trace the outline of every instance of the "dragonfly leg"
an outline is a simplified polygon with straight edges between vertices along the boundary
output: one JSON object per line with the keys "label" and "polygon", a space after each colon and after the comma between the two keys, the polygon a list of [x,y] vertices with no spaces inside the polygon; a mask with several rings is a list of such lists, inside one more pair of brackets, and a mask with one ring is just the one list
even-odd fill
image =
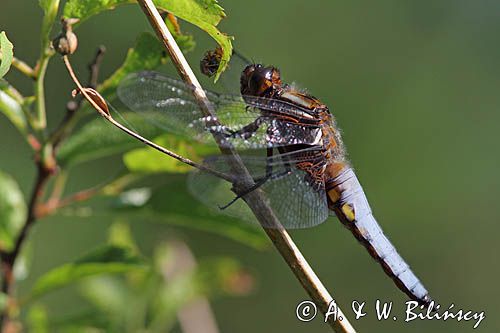
{"label": "dragonfly leg", "polygon": [[223,134],[228,138],[238,138],[247,139],[254,135],[259,128],[263,122],[263,118],[259,117],[257,119],[238,130],[232,130],[228,128],[226,128],[226,133]]}
{"label": "dragonfly leg", "polygon": [[230,206],[239,199],[259,188],[269,180],[273,180],[288,175],[291,171],[291,167],[287,162],[285,165],[285,170],[282,172],[273,175],[272,165],[269,158],[273,156],[273,148],[267,148],[267,152],[268,162],[266,166],[266,175],[256,180],[254,184],[250,187],[237,194],[235,198],[230,201],[230,202],[223,206],[219,206],[219,209],[224,210]]}
{"label": "dragonfly leg", "polygon": [[264,184],[269,178],[266,176],[267,177],[263,177],[256,182],[252,186],[237,194],[235,198],[233,198],[230,202],[225,205],[219,207],[220,210],[223,210],[229,207],[235,202],[239,199],[255,190]]}

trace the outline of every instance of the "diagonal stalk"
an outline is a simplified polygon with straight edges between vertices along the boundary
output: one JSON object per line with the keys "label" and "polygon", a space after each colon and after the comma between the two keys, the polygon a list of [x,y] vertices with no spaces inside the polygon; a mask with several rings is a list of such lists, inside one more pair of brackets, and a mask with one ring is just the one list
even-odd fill
{"label": "diagonal stalk", "polygon": [[[304,288],[323,314],[327,314],[333,298],[316,275],[287,232],[280,223],[268,204],[262,191],[257,190],[246,195],[245,201],[252,211],[275,246]],[[163,43],[183,81],[194,88],[193,94],[204,115],[217,122],[213,108],[192,70],[151,0],[137,0],[158,36]],[[235,150],[224,148],[219,145],[222,152],[231,156],[231,166],[241,182],[244,187],[253,184],[253,180],[245,166]],[[356,332],[340,309],[337,306],[337,316],[329,316],[327,321],[335,332]],[[215,134],[214,139],[219,143],[219,139]],[[272,226],[269,229],[263,226]]]}

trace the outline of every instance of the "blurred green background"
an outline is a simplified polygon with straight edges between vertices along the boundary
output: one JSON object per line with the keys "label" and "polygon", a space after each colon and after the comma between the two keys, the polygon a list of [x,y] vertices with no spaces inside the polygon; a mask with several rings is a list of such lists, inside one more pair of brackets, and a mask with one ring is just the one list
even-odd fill
{"label": "blurred green background", "polygon": [[[285,81],[296,82],[330,106],[340,125],[350,158],[364,187],[376,216],[387,234],[429,290],[432,297],[445,306],[455,302],[455,308],[486,312],[486,318],[476,331],[497,332],[500,326],[496,313],[500,308],[498,245],[500,210],[497,200],[500,196],[500,159],[498,134],[500,130],[500,3],[496,1],[318,1],[255,1],[220,1],[228,16],[219,26],[221,30],[235,36],[235,47],[253,60],[278,66]],[[404,296],[345,228],[334,218],[314,229],[291,232],[293,237],[322,280],[360,332],[471,332],[474,322],[414,321],[406,324],[402,319]],[[221,332],[330,332],[319,318],[308,324],[295,319],[295,306],[308,297],[275,250],[258,251],[216,235],[137,220],[132,223],[133,233],[146,253],[163,239],[182,238],[199,258],[218,254],[235,256],[257,277],[256,290],[248,297],[216,299],[213,306]],[[111,220],[100,218],[81,218],[57,216],[39,222],[31,234],[34,250],[32,274],[18,286],[25,289],[42,273],[81,254],[104,240]],[[139,32],[151,30],[138,6],[129,5],[94,17],[78,28],[79,50],[72,58],[76,68],[83,73],[97,46],[103,44],[107,48],[101,78],[107,77],[120,63]],[[0,30],[6,30],[18,57],[33,64],[39,49],[38,34],[42,13],[34,1],[3,0],[0,6]],[[13,127],[3,117],[0,123],[0,169],[14,175],[27,195],[30,191],[35,171],[30,159],[30,151]],[[54,125],[64,114],[64,108],[73,87],[61,62],[55,58],[50,64],[46,84],[50,124]],[[108,158],[73,169],[69,190],[80,189],[109,177],[121,162],[119,158]],[[64,290],[45,299],[55,312],[78,308],[80,301],[75,294]],[[187,56],[195,67],[205,50],[216,44],[203,32],[185,24],[182,28],[194,34],[198,47]],[[375,299],[393,301],[398,321],[377,321],[374,309]],[[349,307],[352,300],[366,301],[367,316],[356,322]],[[7,78],[25,92],[30,92],[31,84],[12,69]]]}

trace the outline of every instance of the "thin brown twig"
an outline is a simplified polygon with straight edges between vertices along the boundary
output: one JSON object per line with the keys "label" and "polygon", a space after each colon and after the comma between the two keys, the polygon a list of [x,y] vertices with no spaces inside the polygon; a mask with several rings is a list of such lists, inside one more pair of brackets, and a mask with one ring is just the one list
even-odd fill
{"label": "thin brown twig", "polygon": [[103,60],[104,55],[106,51],[106,48],[102,45],[97,48],[96,54],[93,61],[88,65],[89,73],[90,71],[89,81],[89,85],[90,87],[95,89],[96,88],[98,84],[98,80],[100,69],[101,64]]}
{"label": "thin brown twig", "polygon": [[[246,195],[244,199],[256,217],[275,246],[304,288],[323,314],[327,314],[330,309],[333,299],[297,247],[287,232],[280,223],[269,206],[262,191],[256,190]],[[137,0],[158,36],[168,51],[175,66],[184,82],[194,88],[193,94],[204,114],[216,119],[213,108],[197,79],[182,53],[151,0]],[[232,156],[231,166],[241,180],[240,186],[247,186],[254,182],[235,150],[224,148],[220,145],[221,151]],[[356,332],[337,305],[337,316],[328,316],[327,321],[336,332]],[[214,136],[215,140],[219,142],[218,138]]]}
{"label": "thin brown twig", "polygon": [[[68,56],[62,56],[67,69],[72,79],[77,86],[78,90],[99,113],[102,116],[116,127],[129,135],[151,147],[181,162],[196,168],[210,173],[217,177],[221,178],[228,181],[232,181],[233,178],[223,173],[211,169],[203,165],[197,163],[165,148],[145,138],[129,129],[117,121],[110,115],[108,110],[104,110],[100,104],[105,102],[103,98],[93,89],[85,88],[82,86],[73,70],[70,62]],[[89,94],[90,91],[99,98],[101,103],[97,103],[95,99]]]}
{"label": "thin brown twig", "polygon": [[[67,111],[64,117],[58,126],[53,132],[50,137],[49,141],[53,143],[56,150],[64,139],[71,131],[75,123],[75,117],[83,102],[83,98],[79,96],[76,100],[72,100],[67,103],[66,108]],[[98,78],[101,64],[106,50],[104,46],[99,46],[92,61],[88,65],[89,73],[88,86],[92,88],[96,88],[98,83]]]}
{"label": "thin brown twig", "polygon": [[121,193],[126,186],[143,176],[139,175],[125,174],[114,179],[114,180],[103,183],[87,189],[81,190],[61,199],[56,197],[50,199],[38,209],[38,217],[41,218],[52,214],[61,209],[76,203],[86,201],[98,195],[108,195]]}
{"label": "thin brown twig", "polygon": [[59,200],[49,201],[44,205],[40,209],[38,214],[40,218],[53,214],[56,211],[60,209],[68,206],[75,203],[85,201],[101,193],[105,185],[99,185],[97,186],[74,193],[65,198]]}

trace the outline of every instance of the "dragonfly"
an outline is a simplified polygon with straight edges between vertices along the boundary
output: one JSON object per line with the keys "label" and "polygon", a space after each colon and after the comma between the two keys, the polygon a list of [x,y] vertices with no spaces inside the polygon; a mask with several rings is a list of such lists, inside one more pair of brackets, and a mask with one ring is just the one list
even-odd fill
{"label": "dragonfly", "polygon": [[[249,216],[248,207],[240,200],[253,191],[262,191],[271,207],[283,226],[288,229],[310,228],[325,222],[330,215],[335,215],[382,267],[385,272],[407,296],[423,305],[431,304],[429,293],[384,233],[374,216],[364,191],[346,156],[346,151],[335,119],[328,107],[317,98],[290,85],[283,83],[279,69],[273,66],[251,63],[242,70],[240,78],[240,94],[222,94],[210,91],[205,92],[214,108],[216,115],[208,116],[202,113],[193,94],[193,87],[160,73],[147,71],[130,74],[122,80],[117,90],[118,97],[128,108],[164,130],[210,145],[216,136],[219,147],[235,149],[254,181],[250,186],[237,190],[229,183],[201,170],[195,170],[188,178],[188,190],[199,200],[209,206],[221,208],[225,213],[245,218]],[[207,157],[203,163],[208,168],[238,177],[232,168],[229,155],[221,154]],[[235,197],[227,203],[227,192],[236,193]]]}

